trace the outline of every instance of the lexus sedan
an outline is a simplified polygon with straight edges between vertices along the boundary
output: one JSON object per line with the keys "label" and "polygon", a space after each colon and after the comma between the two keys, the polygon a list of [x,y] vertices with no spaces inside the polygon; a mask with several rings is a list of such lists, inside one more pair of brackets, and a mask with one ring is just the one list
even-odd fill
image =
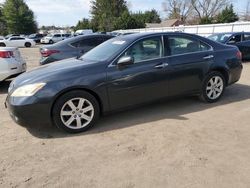
{"label": "lexus sedan", "polygon": [[222,96],[226,87],[238,81],[242,73],[241,54],[237,47],[224,45],[199,36],[182,33],[145,33],[143,34],[134,34],[113,38],[103,43],[79,58],[66,60],[39,68],[19,76],[10,84],[9,91],[6,101],[6,105],[12,118],[17,122],[23,125],[29,125],[34,126],[40,122],[46,123],[51,123],[62,129],[71,133],[76,133],[84,131],[88,129],[94,125],[100,115],[114,111],[169,97],[184,95],[197,95],[204,101],[210,103],[218,101]]}
{"label": "lexus sedan", "polygon": [[250,58],[250,32],[233,32],[231,33],[221,33],[210,35],[208,38],[215,41],[223,43],[223,44],[234,45],[238,47],[242,54],[242,58],[245,60],[249,60]]}
{"label": "lexus sedan", "polygon": [[78,57],[82,56],[85,53],[102,43],[111,38],[113,38],[113,36],[92,34],[93,35],[86,35],[76,36],[76,37],[61,41],[55,44],[51,45],[47,45],[40,48],[41,57],[40,64],[41,65],[43,65],[57,61],[69,58]]}

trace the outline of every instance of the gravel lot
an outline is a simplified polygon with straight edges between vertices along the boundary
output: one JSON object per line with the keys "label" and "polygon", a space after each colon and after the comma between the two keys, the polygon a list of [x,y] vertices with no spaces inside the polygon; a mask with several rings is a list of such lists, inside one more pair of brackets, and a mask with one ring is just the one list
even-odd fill
{"label": "gravel lot", "polygon": [[[52,127],[40,127],[24,128],[14,123],[10,118],[7,111],[4,107],[4,102],[9,82],[0,83],[0,187],[81,187],[88,188],[100,187],[109,188],[113,187],[130,188],[139,187],[200,188],[247,188],[250,184],[250,64],[244,62],[244,72],[239,83],[228,88],[222,100],[215,104],[205,104],[194,98],[185,98],[147,106],[136,109],[118,113],[104,117],[99,122],[91,131],[82,134],[74,135],[65,134]],[[21,53],[26,60],[30,69],[37,66],[40,56],[36,47],[29,49],[21,49]]]}

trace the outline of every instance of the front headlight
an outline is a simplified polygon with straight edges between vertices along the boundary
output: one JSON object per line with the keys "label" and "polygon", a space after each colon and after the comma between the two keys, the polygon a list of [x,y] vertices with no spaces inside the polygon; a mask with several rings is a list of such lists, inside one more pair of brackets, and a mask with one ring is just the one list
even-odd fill
{"label": "front headlight", "polygon": [[32,96],[46,85],[46,83],[38,83],[34,84],[31,84],[22,86],[16,89],[11,95],[13,97],[25,97]]}

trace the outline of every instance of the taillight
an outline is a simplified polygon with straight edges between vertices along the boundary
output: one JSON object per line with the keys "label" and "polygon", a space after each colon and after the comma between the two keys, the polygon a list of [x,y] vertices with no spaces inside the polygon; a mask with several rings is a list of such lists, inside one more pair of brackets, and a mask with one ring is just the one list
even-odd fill
{"label": "taillight", "polygon": [[46,49],[41,51],[41,55],[44,57],[47,57],[51,55],[56,53],[60,53],[60,51],[56,50],[50,50]]}
{"label": "taillight", "polygon": [[242,59],[242,53],[239,51],[237,51],[236,55],[238,59]]}
{"label": "taillight", "polygon": [[0,58],[9,58],[14,57],[14,55],[13,51],[0,51]]}

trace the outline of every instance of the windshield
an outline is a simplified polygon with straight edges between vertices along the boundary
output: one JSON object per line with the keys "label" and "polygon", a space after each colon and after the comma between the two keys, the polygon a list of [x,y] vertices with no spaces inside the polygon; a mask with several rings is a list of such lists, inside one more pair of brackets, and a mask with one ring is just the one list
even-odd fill
{"label": "windshield", "polygon": [[214,41],[221,42],[221,43],[225,43],[226,42],[228,38],[232,36],[232,34],[228,33],[226,34],[214,34],[209,36],[208,38]]}
{"label": "windshield", "polygon": [[30,37],[36,37],[36,34],[32,34],[30,35],[28,36]]}
{"label": "windshield", "polygon": [[113,38],[115,39],[111,39],[103,43],[90,51],[83,55],[80,59],[84,60],[99,61],[105,61],[109,59],[115,55],[118,52],[126,46],[127,42],[123,40],[118,38]]}

